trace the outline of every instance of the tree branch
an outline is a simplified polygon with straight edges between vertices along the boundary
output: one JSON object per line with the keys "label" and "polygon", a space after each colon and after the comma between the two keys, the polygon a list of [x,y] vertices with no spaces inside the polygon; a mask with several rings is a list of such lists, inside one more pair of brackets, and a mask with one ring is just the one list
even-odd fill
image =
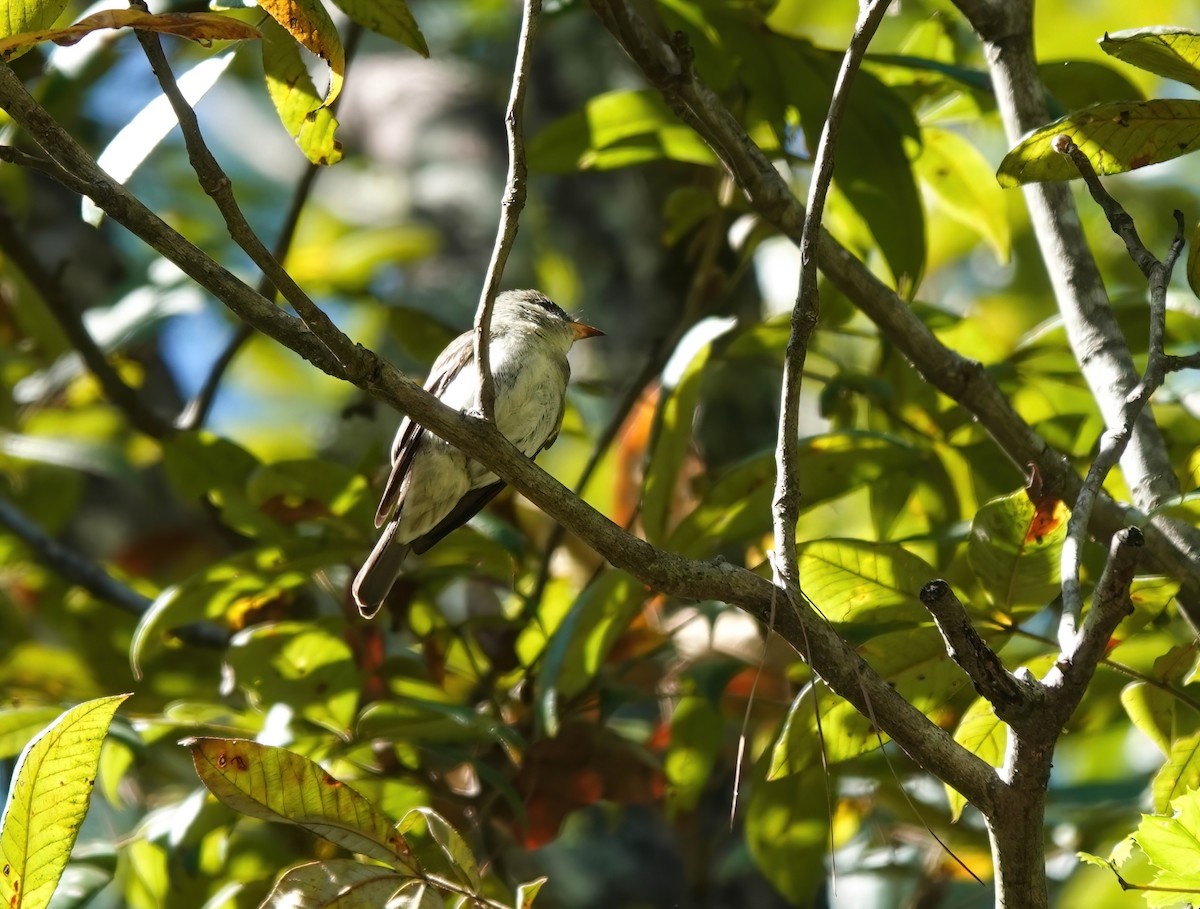
{"label": "tree branch", "polygon": [[772,562],[783,586],[790,591],[789,599],[796,603],[800,585],[796,551],[796,528],[801,497],[799,465],[799,409],[802,378],[809,344],[819,318],[819,295],[817,271],[817,253],[826,198],[833,176],[838,135],[852,83],[868,47],[889,5],[889,0],[875,0],[862,10],[840,67],[816,152],[807,203],[798,244],[801,262],[797,300],[791,315],[790,332],[784,360],[776,457],[777,475],[772,507],[775,557]]}
{"label": "tree branch", "polygon": [[[492,423],[448,407],[394,367],[344,337],[316,340],[314,332],[341,334],[333,325],[314,320],[311,328],[285,313],[210,260],[108,177],[28,94],[10,68],[0,64],[0,105],[67,169],[70,188],[87,195],[117,223],[121,223],[230,306],[237,315],[332,376],[353,382],[488,467],[608,560],[656,590],[685,599],[716,599],[739,606],[766,623],[776,587],[758,575],[719,559],[701,562],[663,551],[628,533],[578,498],[522,454]],[[957,745],[946,731],[937,726],[887,684],[852,647],[810,612],[786,609],[776,616],[774,630],[808,661],[831,688],[865,714],[872,711],[882,730],[923,766],[958,790],[982,811],[991,810],[997,778],[992,767]],[[353,349],[353,359],[345,364],[331,356],[330,346]]]}
{"label": "tree branch", "polygon": [[1103,186],[1086,155],[1064,134],[1054,139],[1055,150],[1071,159],[1085,181],[1093,198],[1105,213],[1113,230],[1125,243],[1130,256],[1146,276],[1149,284],[1150,322],[1148,360],[1142,379],[1122,403],[1117,422],[1104,434],[1098,454],[1089,468],[1073,507],[1061,554],[1063,609],[1059,638],[1063,647],[1072,639],[1082,608],[1082,595],[1079,575],[1083,549],[1093,506],[1107,476],[1121,458],[1133,436],[1137,422],[1155,391],[1160,387],[1166,376],[1165,343],[1166,295],[1171,274],[1182,251],[1186,226],[1181,212],[1175,211],[1177,230],[1165,260],[1161,263],[1142,243],[1133,220],[1114,197]]}
{"label": "tree branch", "polygon": [[[112,604],[127,613],[139,618],[147,612],[153,603],[150,599],[116,580],[101,567],[80,553],[49,536],[15,505],[4,497],[0,497],[0,522],[29,547],[37,560],[68,581],[86,590],[96,598]],[[228,636],[222,629],[207,623],[191,623],[171,631],[182,640],[197,647],[222,649],[228,644]]]}
{"label": "tree branch", "polygon": [[[226,223],[230,236],[246,253],[322,342],[339,345],[329,350],[340,363],[352,362],[356,355],[354,347],[335,327],[327,314],[317,307],[266,248],[246,219],[234,197],[231,182],[205,143],[194,112],[179,89],[164,53],[157,33],[145,30],[134,30],[160,85],[178,119],[192,167],[202,188],[213,200]],[[144,0],[130,0],[131,7],[145,9]]]}
{"label": "tree branch", "polygon": [[[858,307],[902,353],[925,380],[968,410],[1023,475],[1029,464],[1037,465],[1046,493],[1073,504],[1082,482],[1068,460],[1027,425],[978,362],[968,360],[942,344],[899,296],[875,277],[858,259],[823,230],[818,255],[819,266],[832,283]],[[627,0],[590,0],[596,14],[681,119],[695,129],[717,155],[757,213],[794,241],[799,241],[804,210],[778,172],[724,105],[670,47],[633,11]],[[1200,563],[1185,542],[1158,521],[1146,528],[1147,550],[1159,570],[1181,580],[1185,586],[1200,591]],[[1096,501],[1091,532],[1103,540],[1139,519],[1139,513],[1121,506],[1103,492]]]}
{"label": "tree branch", "polygon": [[524,9],[509,100],[505,119],[509,158],[509,166],[497,234],[475,320],[475,358],[479,372],[478,402],[482,413],[488,420],[494,420],[495,388],[490,359],[490,339],[492,311],[502,278],[504,268],[519,229],[519,216],[525,204],[527,172],[523,131],[523,107],[531,66],[533,42],[537,32],[542,0],[525,0]]}
{"label": "tree branch", "polygon": [[81,316],[70,304],[59,281],[38,258],[23,237],[6,206],[0,204],[0,248],[11,263],[18,269],[41,298],[112,404],[121,411],[136,430],[154,438],[163,438],[172,432],[171,424],[143,402],[137,391],[126,383],[108,361],[106,355],[95,342],[82,321]]}

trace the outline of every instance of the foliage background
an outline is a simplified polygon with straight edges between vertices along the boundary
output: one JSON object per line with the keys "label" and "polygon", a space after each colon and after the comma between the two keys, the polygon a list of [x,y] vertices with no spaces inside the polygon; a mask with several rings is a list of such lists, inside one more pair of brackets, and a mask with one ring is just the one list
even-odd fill
{"label": "foliage background", "polygon": [[[823,783],[803,666],[734,609],[658,599],[568,539],[546,559],[551,523],[511,495],[421,561],[378,626],[348,618],[347,579],[372,540],[373,501],[396,418],[262,338],[252,340],[225,378],[205,431],[156,440],[132,431],[79,364],[52,315],[10,263],[0,261],[0,484],[34,521],[156,602],[142,622],[64,583],[13,537],[0,534],[0,692],[10,707],[0,733],[6,760],[63,704],[132,689],[102,760],[97,795],[58,906],[257,906],[279,870],[330,848],[303,832],[240,817],[204,796],[179,738],[200,733],[257,737],[324,761],[392,816],[431,803],[462,830],[501,886],[547,872],[546,906],[989,905],[991,897],[933,842],[935,831],[974,872],[987,879],[986,835],[970,811],[953,826],[947,796],[826,691],[818,697],[832,769]],[[540,463],[571,485],[613,419],[624,426],[583,492],[601,510],[675,550],[760,565],[768,542],[779,373],[798,264],[789,243],[763,227],[665,111],[625,93],[583,122],[577,112],[602,92],[641,92],[643,84],[583,3],[547,5],[529,99],[530,197],[506,286],[536,286],[608,334],[572,354],[576,381],[563,437]],[[974,702],[914,598],[929,577],[949,577],[1012,667],[1051,653],[1055,536],[996,569],[977,542],[1028,526],[1022,476],[960,410],[925,386],[866,320],[829,287],[806,381],[805,590],[928,714],[957,729]],[[418,375],[471,316],[491,245],[505,164],[502,125],[518,17],[509,3],[413,2],[431,57],[364,33],[337,109],[344,161],[320,172],[287,260],[289,271],[350,335]],[[828,224],[889,283],[898,283],[945,342],[984,364],[1040,433],[1085,464],[1102,426],[1067,348],[1019,196],[996,187],[993,173],[1006,148],[991,99],[967,77],[982,64],[967,28],[948,3],[909,2],[886,21],[872,51],[934,58],[941,71],[876,62],[863,91]],[[147,402],[172,414],[196,392],[235,329],[224,310],[115,225],[83,226],[77,200],[36,175],[0,167],[3,204]],[[1058,904],[1141,905],[1104,870],[1077,864],[1075,849],[1104,853],[1161,801],[1163,755],[1122,709],[1132,677],[1108,666],[1097,678],[1056,760],[1050,832]],[[687,29],[705,77],[796,157],[791,174],[803,189],[805,136],[829,91],[797,77],[799,59],[815,74],[848,39],[855,3],[773,5],[665,2],[654,8],[667,27]],[[270,108],[257,47],[247,42],[197,112],[258,232],[270,242],[307,163]],[[158,91],[133,38],[109,35],[15,60],[54,115],[97,154]],[[1182,90],[1104,57],[1094,42],[1106,31],[1195,18],[1189,4],[1041,3],[1037,49],[1062,110],[1132,90],[1156,97]],[[1146,579],[1114,659],[1149,686],[1172,754],[1196,739],[1190,639],[1168,610],[1171,585]],[[137,171],[129,187],[230,269],[252,273],[200,191],[174,134]],[[1190,158],[1112,182],[1153,250],[1167,246],[1171,208],[1200,213]],[[1200,387],[1180,374],[1155,401],[1184,490],[1200,487]],[[1144,323],[1143,281],[1094,208],[1081,205],[1097,259],[1130,327]],[[1173,350],[1200,346],[1200,310],[1180,277],[1168,325]],[[205,616],[235,633],[224,652],[182,645],[167,629]],[[171,41],[177,72],[215,51]],[[737,816],[728,822],[741,730],[747,735]],[[824,893],[829,837],[837,847],[837,891]],[[1200,781],[1188,759],[1167,783],[1181,790]],[[647,393],[625,414],[630,384]]]}

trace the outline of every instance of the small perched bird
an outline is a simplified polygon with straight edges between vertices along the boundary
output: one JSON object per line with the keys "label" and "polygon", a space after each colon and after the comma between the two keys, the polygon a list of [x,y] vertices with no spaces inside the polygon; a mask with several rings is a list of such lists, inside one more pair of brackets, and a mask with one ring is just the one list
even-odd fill
{"label": "small perched bird", "polygon": [[[505,485],[495,474],[405,416],[398,429],[391,451],[391,470],[375,519],[376,527],[387,526],[355,579],[351,590],[362,615],[368,619],[376,613],[399,576],[401,565],[410,550],[422,553],[480,511]],[[534,290],[505,291],[496,298],[492,316],[489,350],[495,393],[494,417],[499,430],[530,458],[552,445],[561,427],[570,372],[567,353],[575,341],[603,334],[600,330],[574,320],[546,296]],[[462,411],[476,410],[479,379],[474,356],[474,330],[470,330],[454,339],[436,359],[425,387],[445,404]]]}

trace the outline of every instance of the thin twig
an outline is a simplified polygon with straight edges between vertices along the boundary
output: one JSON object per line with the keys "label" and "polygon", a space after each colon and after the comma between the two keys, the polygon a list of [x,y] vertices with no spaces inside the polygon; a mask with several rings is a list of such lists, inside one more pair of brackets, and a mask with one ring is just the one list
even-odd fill
{"label": "thin twig", "polygon": [[[83,588],[98,599],[110,603],[128,614],[141,618],[149,609],[153,601],[116,580],[100,566],[82,554],[51,537],[13,503],[4,497],[0,497],[0,522],[29,547],[37,560],[71,583]],[[193,646],[222,649],[228,644],[228,635],[216,626],[205,623],[193,623],[171,630],[178,637]]]}
{"label": "thin twig", "polygon": [[[157,33],[144,30],[135,30],[158,81],[176,116],[183,134],[190,162],[202,188],[213,200],[224,219],[231,237],[247,254],[323,344],[333,344],[329,351],[343,366],[356,362],[358,353],[353,344],[335,327],[327,314],[319,308],[295,282],[265,246],[251,227],[234,198],[231,182],[209,149],[200,131],[196,115],[179,89],[163,50]],[[143,0],[130,0],[131,8],[145,8]]]}
{"label": "thin twig", "polygon": [[491,370],[490,347],[492,311],[503,275],[503,270],[519,229],[519,216],[525,204],[527,172],[523,131],[523,116],[524,100],[531,67],[533,41],[536,35],[543,0],[525,0],[524,9],[509,100],[505,119],[509,158],[509,167],[501,208],[501,217],[475,320],[475,358],[479,371],[479,408],[485,419],[492,421],[495,416],[495,384]]}
{"label": "thin twig", "polygon": [[1164,368],[1167,373],[1189,369],[1200,369],[1200,351],[1189,355],[1169,355],[1164,358]]}
{"label": "thin twig", "polygon": [[1085,181],[1093,198],[1104,212],[1113,230],[1125,243],[1130,256],[1146,276],[1149,284],[1150,324],[1147,366],[1139,383],[1124,400],[1116,425],[1103,435],[1099,452],[1089,468],[1073,507],[1061,555],[1063,609],[1059,632],[1060,646],[1065,648],[1073,637],[1082,611],[1082,591],[1080,577],[1082,553],[1094,504],[1107,476],[1120,460],[1131,439],[1138,420],[1154,392],[1161,386],[1166,374],[1165,342],[1166,294],[1171,274],[1183,247],[1185,225],[1181,211],[1175,211],[1177,230],[1165,260],[1161,262],[1142,244],[1132,219],[1115,198],[1103,187],[1088,158],[1068,136],[1060,135],[1053,140],[1055,150],[1071,159]]}
{"label": "thin twig", "polygon": [[40,260],[22,235],[6,206],[0,204],[0,248],[8,259],[25,277],[43,301],[114,407],[121,411],[135,429],[154,438],[165,438],[173,431],[170,423],[143,402],[137,391],[125,382],[96,343],[83,323],[81,315],[69,302],[60,282]]}
{"label": "thin twig", "polygon": [[861,12],[839,71],[817,149],[799,245],[801,263],[797,303],[792,312],[790,332],[783,367],[781,406],[776,456],[777,476],[773,502],[774,542],[780,579],[788,588],[799,588],[795,534],[801,495],[799,484],[799,408],[802,377],[810,339],[819,318],[818,252],[825,201],[833,176],[838,135],[852,82],[870,43],[889,5],[890,0],[875,0]]}

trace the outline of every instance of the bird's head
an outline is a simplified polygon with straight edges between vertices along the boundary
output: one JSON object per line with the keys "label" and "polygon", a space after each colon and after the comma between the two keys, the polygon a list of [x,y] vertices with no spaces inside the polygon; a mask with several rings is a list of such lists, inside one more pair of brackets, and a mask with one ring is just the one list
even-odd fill
{"label": "bird's head", "polygon": [[497,296],[492,316],[492,334],[533,332],[559,340],[565,353],[575,341],[603,335],[603,331],[573,319],[548,297],[536,290],[516,290],[504,292]]}

